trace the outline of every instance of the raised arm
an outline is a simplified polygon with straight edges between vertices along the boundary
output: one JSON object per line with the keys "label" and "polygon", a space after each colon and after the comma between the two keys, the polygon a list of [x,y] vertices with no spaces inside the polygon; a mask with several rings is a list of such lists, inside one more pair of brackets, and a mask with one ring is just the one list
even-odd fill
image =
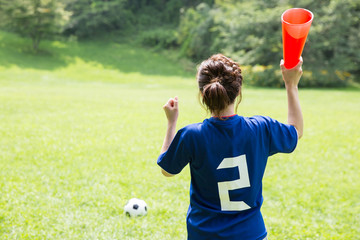
{"label": "raised arm", "polygon": [[167,130],[160,153],[163,153],[167,151],[176,133],[176,127],[178,116],[179,111],[178,110],[178,98],[176,97],[174,98],[170,98],[167,103],[163,106],[168,122],[167,126]]}
{"label": "raised arm", "polygon": [[298,92],[298,84],[302,75],[302,66],[303,60],[301,58],[299,63],[292,69],[286,69],[284,65],[284,61],[282,59],[280,65],[281,71],[282,69],[282,74],[285,85],[287,91],[288,105],[288,124],[293,125],[296,129],[298,133],[298,138],[301,138],[303,134],[303,119]]}
{"label": "raised arm", "polygon": [[[166,134],[163,143],[160,153],[160,154],[166,152],[175,136],[176,132],[176,126],[179,112],[178,109],[178,98],[176,97],[174,98],[170,98],[166,104],[163,107],[164,110],[168,121]],[[168,177],[173,176],[172,174],[168,173],[164,170],[162,169],[163,176],[164,175]]]}

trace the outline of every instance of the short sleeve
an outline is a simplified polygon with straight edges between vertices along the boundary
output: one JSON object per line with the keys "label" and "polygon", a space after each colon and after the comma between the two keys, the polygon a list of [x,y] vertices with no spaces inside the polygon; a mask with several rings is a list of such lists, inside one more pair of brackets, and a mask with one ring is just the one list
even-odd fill
{"label": "short sleeve", "polygon": [[266,128],[269,150],[269,156],[278,153],[290,153],[294,151],[297,145],[298,139],[298,135],[297,131],[295,127],[291,125],[282,123],[274,119],[268,117],[256,116],[257,120]]}
{"label": "short sleeve", "polygon": [[190,153],[188,150],[186,138],[186,133],[185,129],[182,129],[178,131],[170,145],[167,151],[161,154],[160,155],[157,160],[157,163],[162,169],[171,174],[176,174],[180,173],[183,168],[189,163],[190,159]]}

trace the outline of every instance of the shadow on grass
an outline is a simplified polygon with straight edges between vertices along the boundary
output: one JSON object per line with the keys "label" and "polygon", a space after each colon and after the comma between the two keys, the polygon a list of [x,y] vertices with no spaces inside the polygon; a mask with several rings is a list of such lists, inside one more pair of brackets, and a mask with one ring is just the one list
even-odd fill
{"label": "shadow on grass", "polygon": [[8,67],[9,66],[15,65],[21,68],[32,68],[39,69],[50,70],[66,66],[67,63],[61,58],[50,51],[42,49],[36,54],[34,52],[31,47],[32,45],[31,41],[28,39],[21,38],[9,33],[0,32],[0,66]]}
{"label": "shadow on grass", "polygon": [[36,54],[31,48],[31,40],[26,38],[21,38],[13,34],[4,32],[0,32],[0,66],[6,67],[15,65],[21,68],[30,68],[44,70],[53,70],[66,67],[79,59],[87,63],[101,64],[104,68],[115,69],[125,73],[137,72],[146,75],[181,76],[192,76],[194,73],[187,72],[180,68],[178,63],[171,59],[150,50],[138,47],[134,45],[118,43],[108,40],[83,41],[79,42],[61,41],[44,41],[40,43],[40,50]]}

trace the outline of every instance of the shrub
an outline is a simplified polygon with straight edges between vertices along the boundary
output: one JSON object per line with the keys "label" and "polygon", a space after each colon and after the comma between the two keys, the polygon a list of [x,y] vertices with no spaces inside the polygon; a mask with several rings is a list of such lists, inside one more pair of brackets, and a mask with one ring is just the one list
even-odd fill
{"label": "shrub", "polygon": [[82,38],[91,37],[102,34],[110,32],[115,30],[124,29],[131,25],[131,22],[135,20],[133,20],[133,16],[130,11],[125,8],[125,0],[110,0],[106,1],[98,0],[77,0],[73,1],[69,1],[66,10],[73,12],[70,20],[66,26],[64,32],[67,35],[75,35]]}
{"label": "shrub", "polygon": [[[337,87],[344,87],[348,86],[349,82],[353,81],[353,76],[348,72],[342,72],[337,70],[333,71],[326,70],[318,71],[304,70],[302,77],[299,83],[299,87],[308,88],[318,87],[322,88]],[[283,87],[284,85],[280,68],[277,66],[270,65],[268,66],[254,65],[256,66],[242,66],[244,76],[244,80],[245,84],[252,86],[269,87]]]}
{"label": "shrub", "polygon": [[138,35],[138,40],[142,45],[150,47],[164,48],[168,49],[177,46],[177,40],[176,31],[171,29],[161,28],[157,28],[155,29],[149,30],[141,32],[139,36]]}
{"label": "shrub", "polygon": [[250,66],[243,67],[244,77],[244,83],[252,86],[269,87],[280,87],[284,85],[283,83],[281,74],[280,69],[274,69],[273,65],[266,66],[256,65],[252,67]]}

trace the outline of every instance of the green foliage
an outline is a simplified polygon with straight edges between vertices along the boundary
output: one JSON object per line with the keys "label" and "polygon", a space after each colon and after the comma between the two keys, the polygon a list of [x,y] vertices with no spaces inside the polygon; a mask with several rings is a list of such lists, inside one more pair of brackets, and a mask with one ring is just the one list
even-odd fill
{"label": "green foliage", "polygon": [[168,49],[173,48],[177,46],[177,36],[176,31],[172,29],[162,28],[154,28],[156,29],[145,30],[141,32],[137,38],[140,43],[144,46],[161,48],[164,49]]}
{"label": "green foliage", "polygon": [[61,32],[63,26],[69,18],[69,13],[65,11],[62,3],[54,0],[12,0],[14,1],[0,0],[0,12],[3,21],[2,24],[5,28],[20,34],[31,38],[32,40],[33,49],[37,51],[41,40],[44,38],[49,37]]}
{"label": "green foliage", "polygon": [[[311,63],[310,67],[314,72],[317,68],[322,74],[317,73],[317,77],[324,78],[334,81],[349,80],[359,79],[360,69],[360,43],[358,40],[360,36],[360,2],[332,0],[327,6],[323,6],[315,10],[315,17],[313,28],[311,32],[310,40],[307,45],[304,51],[310,64]],[[355,77],[350,75],[355,75]]]}
{"label": "green foliage", "polygon": [[302,7],[312,10],[315,16],[303,53],[305,74],[301,83],[302,87],[341,87],[360,79],[360,32],[360,2],[350,0],[342,1],[338,0],[316,1],[303,0],[299,1],[244,1],[219,0],[210,8],[200,4],[198,8],[189,8],[181,19],[179,30],[179,41],[182,53],[196,61],[204,59],[217,52],[221,52],[235,59],[242,65],[263,65],[264,72],[251,71],[250,82],[258,86],[278,86],[282,85],[277,73],[279,61],[282,57],[282,39],[280,17],[283,11],[292,7]]}
{"label": "green foliage", "polygon": [[247,64],[254,65],[258,64],[263,65],[269,65],[278,64],[282,54],[281,33],[281,24],[279,23],[279,19],[282,12],[288,8],[287,6],[282,6],[274,8],[261,8],[257,6],[257,2],[250,1],[248,2],[240,2],[235,5],[219,5],[219,12],[216,19],[216,28],[219,33],[217,40],[214,44],[218,45],[226,55],[229,55],[238,60],[240,64]]}
{"label": "green foliage", "polygon": [[[350,73],[337,70],[330,72],[325,70],[319,71],[304,70],[303,75],[298,85],[302,88],[314,88],[319,87],[324,88],[341,87],[347,87],[350,80],[351,82],[353,77]],[[252,86],[267,87],[275,87],[279,88],[284,86],[280,69],[277,65],[258,65],[252,66],[248,65],[246,66],[242,66],[245,84]]]}
{"label": "green foliage", "polygon": [[214,4],[214,0],[181,0],[183,1],[175,0],[154,0],[150,1],[142,0],[127,0],[127,9],[131,10],[135,17],[136,24],[138,28],[142,28],[148,26],[157,26],[168,25],[177,26],[179,22],[181,12],[190,7],[194,7],[201,3],[206,3],[210,5]]}
{"label": "green foliage", "polygon": [[280,69],[276,68],[272,65],[265,66],[261,65],[256,65],[254,66],[246,66],[242,67],[245,86],[246,85],[264,87],[280,87],[284,86]]}
{"label": "green foliage", "polygon": [[[158,0],[149,1],[141,0],[79,0],[71,1],[67,0],[67,10],[73,13],[70,21],[66,27],[65,33],[69,35],[72,34],[84,38],[91,38],[98,35],[113,31],[127,31],[130,29],[135,29],[140,32],[156,27],[157,28],[165,26],[175,28],[178,24],[181,9],[196,5],[203,1],[197,0],[198,1]],[[207,0],[204,2],[212,3],[214,0]]]}
{"label": "green foliage", "polygon": [[214,18],[216,11],[212,10],[210,6],[204,3],[203,3],[194,8],[188,8],[181,18],[181,22],[179,26],[178,35],[178,42],[181,46],[181,55],[191,58],[196,61],[202,60],[205,56],[209,56],[213,52],[215,51],[212,46],[215,39],[216,33],[213,28],[214,24]]}
{"label": "green foliage", "polygon": [[136,1],[129,0],[127,4],[129,10],[131,10],[134,15],[134,25],[141,30],[145,29],[149,26],[160,26],[165,24],[177,26],[176,25],[178,21],[179,11],[183,3],[181,1],[173,0],[168,1],[160,0],[154,0],[150,2],[141,0],[134,0]]}
{"label": "green foliage", "polygon": [[[116,36],[116,41],[129,39],[148,47],[153,47],[157,50],[162,49],[177,49],[179,54],[197,63],[213,54],[220,52],[233,58],[242,65],[253,66],[255,70],[249,71],[249,83],[259,86],[282,86],[277,67],[282,56],[281,24],[280,17],[283,11],[292,7],[306,8],[312,11],[315,17],[303,52],[305,74],[301,82],[301,87],[341,87],[356,82],[360,83],[360,6],[360,2],[352,0],[323,0],[319,1],[303,0],[271,0],[267,1],[259,0],[250,1],[240,0],[186,0],[182,1],[174,0],[59,0],[16,0],[12,1],[0,0],[0,19],[2,27],[31,38],[33,47],[36,51],[42,38],[51,37],[60,32],[73,38],[95,38],[99,36]],[[264,71],[259,71],[258,65],[263,66]]]}
{"label": "green foliage", "polygon": [[130,26],[132,21],[133,21],[133,17],[130,13],[125,7],[126,0],[111,0],[107,1],[99,0],[77,0],[68,2],[66,9],[72,12],[72,16],[69,22],[66,26],[65,30],[65,34],[69,35],[73,34],[79,37],[93,37],[115,30],[123,29]]}

